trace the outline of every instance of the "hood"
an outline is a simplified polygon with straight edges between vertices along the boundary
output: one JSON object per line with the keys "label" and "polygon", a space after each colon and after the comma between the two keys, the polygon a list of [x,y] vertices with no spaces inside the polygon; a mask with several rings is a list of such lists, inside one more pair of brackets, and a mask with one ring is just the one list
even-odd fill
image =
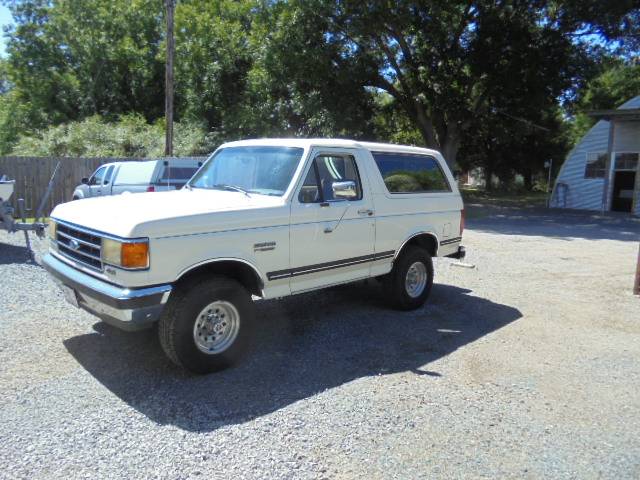
{"label": "hood", "polygon": [[[58,205],[51,214],[52,218],[82,226],[98,231],[126,238],[139,237],[153,237],[204,232],[238,227],[239,223],[254,223],[253,215],[238,215],[232,213],[245,210],[256,210],[256,215],[261,218],[265,218],[265,209],[276,209],[285,205],[283,198],[253,194],[249,197],[240,192],[198,189],[182,189],[173,191],[126,194],[78,200]],[[212,215],[216,218],[214,222]]]}

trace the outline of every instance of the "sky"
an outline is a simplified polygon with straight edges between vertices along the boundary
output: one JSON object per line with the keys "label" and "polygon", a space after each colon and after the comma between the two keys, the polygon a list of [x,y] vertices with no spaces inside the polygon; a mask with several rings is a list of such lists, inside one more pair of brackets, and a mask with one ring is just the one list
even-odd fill
{"label": "sky", "polygon": [[0,56],[5,56],[5,39],[2,33],[2,27],[11,23],[12,23],[12,18],[9,10],[4,6],[0,4]]}

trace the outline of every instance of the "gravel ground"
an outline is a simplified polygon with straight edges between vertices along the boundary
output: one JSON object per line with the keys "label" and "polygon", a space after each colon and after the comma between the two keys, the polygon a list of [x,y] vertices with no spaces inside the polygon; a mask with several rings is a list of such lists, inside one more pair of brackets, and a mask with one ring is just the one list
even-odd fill
{"label": "gravel ground", "polygon": [[640,478],[640,299],[631,295],[640,228],[638,220],[543,211],[471,207],[472,219],[463,239],[475,269],[456,267],[448,260],[439,260],[432,298],[425,308],[408,314],[391,311],[382,304],[380,286],[370,282],[259,304],[258,315],[264,322],[252,354],[238,367],[216,375],[194,377],[172,367],[164,357],[152,332],[123,333],[64,303],[54,284],[39,266],[28,261],[21,236],[0,235],[0,478],[341,478]]}

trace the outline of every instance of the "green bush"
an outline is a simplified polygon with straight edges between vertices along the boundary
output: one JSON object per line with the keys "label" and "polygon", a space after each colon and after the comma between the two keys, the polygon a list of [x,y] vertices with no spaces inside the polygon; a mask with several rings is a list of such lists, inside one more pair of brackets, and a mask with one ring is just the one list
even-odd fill
{"label": "green bush", "polygon": [[[28,135],[21,135],[11,152],[12,155],[27,156],[117,157],[155,157],[164,155],[164,122],[160,121],[149,125],[141,115],[123,115],[116,122],[109,122],[96,115],[79,122],[72,122],[47,128]],[[200,155],[208,153],[214,148],[207,141],[205,129],[198,123],[185,121],[174,124],[174,156]]]}

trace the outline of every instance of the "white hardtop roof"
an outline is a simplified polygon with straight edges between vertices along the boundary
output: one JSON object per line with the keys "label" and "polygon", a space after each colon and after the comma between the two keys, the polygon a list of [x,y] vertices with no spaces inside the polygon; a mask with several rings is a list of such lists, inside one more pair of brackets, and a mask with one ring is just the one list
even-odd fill
{"label": "white hardtop roof", "polygon": [[315,138],[306,139],[300,138],[265,138],[261,139],[250,139],[225,143],[220,147],[260,146],[278,146],[303,148],[318,147],[357,148],[361,148],[373,151],[381,151],[428,154],[435,155],[438,151],[431,149],[411,146],[383,143],[367,142],[345,139],[337,139]]}
{"label": "white hardtop roof", "polygon": [[100,164],[98,168],[105,166],[119,165],[126,164],[137,164],[151,162],[156,162],[159,160],[157,159],[152,159],[138,160],[133,158],[129,160],[122,160],[105,163],[104,164]]}

